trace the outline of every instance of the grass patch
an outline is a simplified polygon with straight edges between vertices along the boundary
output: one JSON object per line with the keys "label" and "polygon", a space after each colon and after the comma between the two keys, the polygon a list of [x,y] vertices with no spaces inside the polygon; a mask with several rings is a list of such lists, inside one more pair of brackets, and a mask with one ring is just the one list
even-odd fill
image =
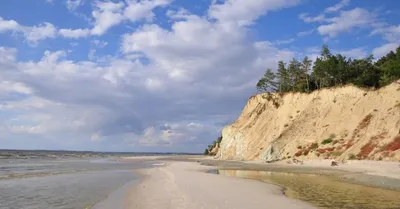
{"label": "grass patch", "polygon": [[305,156],[307,156],[309,154],[309,150],[308,149],[304,151],[303,154]]}
{"label": "grass patch", "polygon": [[310,147],[312,150],[316,150],[319,146],[318,143],[312,143]]}
{"label": "grass patch", "polygon": [[333,142],[333,139],[337,136],[335,134],[331,134],[329,137],[329,138],[326,139],[321,142],[322,145],[329,144]]}
{"label": "grass patch", "polygon": [[351,154],[348,155],[348,159],[351,160],[355,160],[356,159],[356,155],[351,153]]}

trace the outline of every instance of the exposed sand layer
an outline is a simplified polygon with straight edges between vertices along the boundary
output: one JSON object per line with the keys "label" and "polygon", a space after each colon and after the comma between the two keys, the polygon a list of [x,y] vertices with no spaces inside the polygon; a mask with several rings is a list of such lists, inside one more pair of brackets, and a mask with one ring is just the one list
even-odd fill
{"label": "exposed sand layer", "polygon": [[285,209],[289,208],[293,209],[302,208],[314,208],[311,204],[297,200],[291,199],[283,195],[280,187],[263,183],[258,181],[210,174],[203,172],[212,168],[208,166],[204,166],[191,162],[173,162],[166,165],[166,166],[143,170],[140,172],[146,176],[137,186],[130,191],[126,201],[126,208],[131,209],[206,209],[238,209],[249,208],[254,209],[263,208]]}
{"label": "exposed sand layer", "polygon": [[362,89],[350,85],[341,87],[324,89],[307,94],[303,93],[289,93],[282,95],[276,94],[259,94],[250,98],[237,120],[222,130],[222,140],[215,158],[223,160],[256,160],[271,162],[295,157],[301,160],[318,159],[335,159],[341,161],[345,159],[377,160],[388,161],[400,161],[400,80],[375,91]]}

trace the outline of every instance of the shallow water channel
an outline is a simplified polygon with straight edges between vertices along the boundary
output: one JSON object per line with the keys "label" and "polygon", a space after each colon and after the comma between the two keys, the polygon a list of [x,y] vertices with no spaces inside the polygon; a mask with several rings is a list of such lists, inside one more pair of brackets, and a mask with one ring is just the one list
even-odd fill
{"label": "shallow water channel", "polygon": [[330,209],[370,209],[374,208],[395,209],[400,209],[400,192],[396,191],[377,188],[341,182],[330,177],[317,175],[307,174],[285,173],[276,172],[258,171],[232,170],[217,170],[210,173],[216,173],[221,175],[255,179],[265,182],[281,186],[285,188],[284,193],[289,197],[302,200],[311,203],[319,208]]}

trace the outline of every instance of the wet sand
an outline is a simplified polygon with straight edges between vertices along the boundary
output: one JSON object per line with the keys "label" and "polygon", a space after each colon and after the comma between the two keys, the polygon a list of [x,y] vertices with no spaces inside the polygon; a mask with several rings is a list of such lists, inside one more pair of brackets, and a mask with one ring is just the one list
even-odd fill
{"label": "wet sand", "polygon": [[[400,191],[400,168],[396,162],[358,161],[353,161],[333,167],[330,166],[330,161],[325,160],[305,161],[303,165],[289,165],[284,162],[270,163],[216,160],[211,157],[197,156],[148,156],[144,158],[138,157],[123,160],[133,161],[140,160],[166,162],[166,166],[148,170],[142,170],[141,174],[145,176],[140,184],[131,189],[125,201],[125,208],[199,208],[256,208],[274,203],[273,208],[312,208],[311,204],[288,198],[283,195],[283,187],[273,185],[274,183],[286,187],[285,183],[274,181],[270,182],[258,178],[254,178],[271,184],[265,184],[260,181],[217,175],[212,175],[205,172],[212,170],[224,170],[229,173],[234,172],[245,172],[254,175],[245,171],[256,171],[258,177],[260,173],[265,177],[263,172],[281,175],[296,174],[309,174],[325,177],[343,184],[345,189],[361,189],[359,185],[385,189],[390,196],[390,190]],[[286,190],[288,197],[309,201],[306,196],[302,198],[298,195],[290,195],[290,190]],[[332,186],[333,190],[338,189]]]}
{"label": "wet sand", "polygon": [[159,160],[197,162],[205,165],[218,167],[218,169],[229,170],[242,170],[265,171],[289,173],[312,174],[327,176],[343,182],[393,190],[400,191],[400,163],[396,162],[366,161],[350,161],[345,164],[339,163],[339,166],[330,166],[330,160],[318,160],[304,161],[304,165],[294,164],[287,164],[283,161],[274,163],[264,163],[253,161],[240,161],[216,160],[211,157],[197,156],[174,156],[170,157],[164,157]]}
{"label": "wet sand", "polygon": [[250,208],[255,209],[268,207],[278,209],[285,209],[289,208],[296,209],[316,208],[308,203],[286,197],[282,192],[281,187],[260,182],[253,180],[209,174],[205,173],[210,167],[191,162],[169,162],[167,165],[156,168],[141,170],[141,174],[145,176],[141,182],[132,188],[126,199],[125,208],[130,209],[198,209],[202,208],[207,209],[215,208],[224,209],[236,209]]}

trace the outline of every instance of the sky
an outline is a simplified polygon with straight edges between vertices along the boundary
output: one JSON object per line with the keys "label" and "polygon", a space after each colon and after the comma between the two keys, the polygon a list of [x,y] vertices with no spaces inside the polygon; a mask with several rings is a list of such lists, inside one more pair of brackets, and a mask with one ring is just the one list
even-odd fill
{"label": "sky", "polygon": [[255,85],[267,68],[275,69],[279,60],[290,61],[293,57],[300,59],[305,56],[316,59],[323,44],[327,44],[332,52],[355,58],[362,58],[374,53],[376,59],[400,45],[400,1],[388,0],[214,0],[4,0],[0,3],[0,149],[46,149],[143,152],[201,152],[220,135],[223,127],[231,123],[238,117],[250,96],[256,93]]}

